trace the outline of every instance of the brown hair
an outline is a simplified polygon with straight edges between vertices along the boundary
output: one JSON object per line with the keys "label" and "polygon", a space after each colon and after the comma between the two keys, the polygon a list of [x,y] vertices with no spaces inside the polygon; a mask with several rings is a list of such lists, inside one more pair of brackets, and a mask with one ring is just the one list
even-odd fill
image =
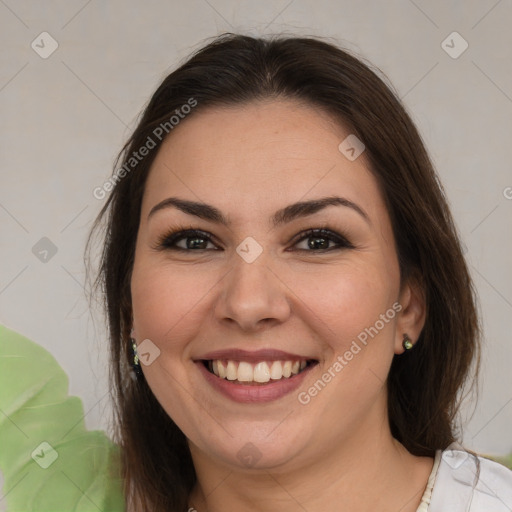
{"label": "brown hair", "polygon": [[142,511],[186,511],[189,494],[197,480],[185,436],[158,403],[143,376],[136,379],[127,378],[132,357],[129,333],[131,322],[130,282],[144,186],[151,166],[162,141],[132,168],[127,167],[130,157],[154,135],[154,131],[193,98],[198,104],[189,115],[209,106],[235,105],[260,99],[277,98],[296,99],[325,110],[363,141],[372,172],[379,184],[388,209],[394,233],[402,280],[415,279],[423,286],[427,307],[426,323],[413,350],[393,360],[388,379],[389,420],[392,433],[412,454],[433,456],[435,449],[445,449],[457,436],[455,421],[461,400],[461,392],[471,376],[478,374],[480,334],[474,290],[444,193],[416,128],[395,94],[370,66],[336,46],[315,38],[276,37],[264,39],[224,33],[200,50],[163,80],[146,107],[136,128],[116,161],[116,184],[94,224],[93,232],[104,221],[104,241],[100,270],[95,284],[102,285],[109,325],[113,395],[115,410],[116,440],[122,447],[122,473],[127,501]]}

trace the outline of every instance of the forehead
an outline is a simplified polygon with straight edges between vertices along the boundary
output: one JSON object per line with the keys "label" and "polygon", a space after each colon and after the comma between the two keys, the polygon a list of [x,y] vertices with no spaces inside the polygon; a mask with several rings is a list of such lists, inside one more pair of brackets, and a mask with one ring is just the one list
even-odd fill
{"label": "forehead", "polygon": [[367,211],[383,205],[375,179],[369,170],[364,153],[354,161],[350,161],[338,148],[351,132],[320,109],[289,100],[268,100],[241,105],[198,110],[174,129],[162,145],[152,166],[146,186],[143,204],[143,214],[148,212],[153,205],[172,195],[214,204],[227,213],[237,210],[237,216],[250,218],[257,211],[265,212],[270,205],[276,209],[284,204],[329,195],[342,195],[365,206]]}

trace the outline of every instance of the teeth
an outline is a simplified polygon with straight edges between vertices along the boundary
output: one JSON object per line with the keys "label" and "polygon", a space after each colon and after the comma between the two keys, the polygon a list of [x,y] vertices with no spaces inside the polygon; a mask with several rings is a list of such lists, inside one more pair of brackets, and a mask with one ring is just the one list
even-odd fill
{"label": "teeth", "polygon": [[256,365],[254,369],[253,376],[254,381],[257,382],[264,383],[269,381],[270,379],[270,370],[267,363],[265,362],[261,362]]}
{"label": "teeth", "polygon": [[215,360],[210,362],[210,368],[215,375],[221,378],[231,381],[265,383],[271,380],[279,380],[283,378],[288,378],[299,373],[307,367],[307,361],[278,361],[268,362],[264,361],[254,364],[244,361],[239,362],[231,360]]}
{"label": "teeth", "polygon": [[237,367],[234,361],[228,361],[227,367],[226,370],[226,376],[227,380],[231,380],[232,381],[237,379]]}
{"label": "teeth", "polygon": [[218,373],[215,372],[215,368],[213,368],[214,373],[220,377],[221,378],[226,378],[227,375],[226,368],[222,361],[217,361],[217,363]]}
{"label": "teeth", "polygon": [[276,380],[281,379],[283,375],[283,369],[282,365],[280,361],[274,361],[270,369],[270,378]]}
{"label": "teeth", "polygon": [[241,382],[249,382],[254,380],[253,377],[253,369],[251,364],[246,362],[240,362],[238,368],[237,377],[238,375],[238,380]]}

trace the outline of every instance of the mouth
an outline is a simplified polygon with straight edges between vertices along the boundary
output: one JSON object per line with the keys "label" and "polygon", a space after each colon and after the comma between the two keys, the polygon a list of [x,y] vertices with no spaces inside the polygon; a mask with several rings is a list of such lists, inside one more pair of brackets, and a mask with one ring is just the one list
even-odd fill
{"label": "mouth", "polygon": [[253,362],[228,359],[201,360],[205,368],[212,374],[221,379],[237,384],[244,385],[259,386],[292,378],[306,370],[307,368],[317,364],[317,360],[294,360],[288,359],[284,360],[264,361]]}
{"label": "mouth", "polygon": [[307,375],[319,362],[315,359],[275,350],[263,350],[252,352],[241,350],[229,350],[210,353],[194,361],[208,384],[216,391],[236,402],[246,403],[251,402],[268,402],[281,398],[297,389],[305,379]]}

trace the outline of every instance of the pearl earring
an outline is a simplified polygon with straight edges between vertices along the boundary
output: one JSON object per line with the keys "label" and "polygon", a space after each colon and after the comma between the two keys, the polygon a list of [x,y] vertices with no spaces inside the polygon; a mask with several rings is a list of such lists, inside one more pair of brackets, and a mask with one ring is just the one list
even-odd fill
{"label": "pearl earring", "polygon": [[137,376],[141,376],[142,375],[142,371],[139,360],[137,349],[136,341],[133,337],[134,329],[131,329],[130,335],[130,339],[132,347],[133,359],[132,363],[132,367],[134,371]]}
{"label": "pearl earring", "polygon": [[405,351],[408,351],[412,349],[413,347],[413,343],[406,333],[403,336],[403,340],[402,345]]}

